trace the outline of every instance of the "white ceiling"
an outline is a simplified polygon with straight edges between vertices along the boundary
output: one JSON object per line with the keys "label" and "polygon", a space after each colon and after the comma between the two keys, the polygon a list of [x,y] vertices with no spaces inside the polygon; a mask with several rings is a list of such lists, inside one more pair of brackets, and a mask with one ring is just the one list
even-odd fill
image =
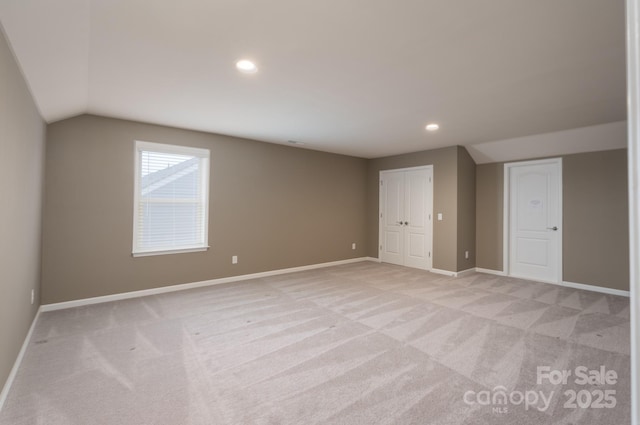
{"label": "white ceiling", "polygon": [[[0,20],[45,120],[51,122],[87,112],[96,114],[245,137],[275,143],[304,142],[308,148],[369,158],[454,145],[470,145],[626,120],[624,0],[402,0],[267,0],[0,0]],[[253,59],[260,68],[256,75],[240,75],[233,66],[241,58]],[[433,121],[442,125],[438,133],[426,133],[424,125]]]}

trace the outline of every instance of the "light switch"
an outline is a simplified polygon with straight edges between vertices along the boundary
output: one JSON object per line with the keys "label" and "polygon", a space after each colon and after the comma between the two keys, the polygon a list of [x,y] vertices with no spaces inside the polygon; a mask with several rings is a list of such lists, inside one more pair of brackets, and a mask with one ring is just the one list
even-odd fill
{"label": "light switch", "polygon": [[437,219],[438,221],[442,221],[443,219],[443,215],[442,213],[438,213],[437,215]]}

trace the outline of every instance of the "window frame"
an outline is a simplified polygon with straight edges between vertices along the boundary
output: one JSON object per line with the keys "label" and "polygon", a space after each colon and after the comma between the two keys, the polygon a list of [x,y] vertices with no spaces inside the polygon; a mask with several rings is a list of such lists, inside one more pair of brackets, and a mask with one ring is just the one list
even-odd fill
{"label": "window frame", "polygon": [[[208,243],[209,206],[210,200],[209,180],[210,176],[210,149],[135,140],[134,147],[134,191],[132,253],[132,257],[138,257],[173,254],[207,251],[210,247]],[[203,243],[196,245],[179,248],[143,249],[138,246],[139,241],[138,234],[139,226],[138,217],[140,204],[141,182],[141,153],[142,151],[193,156],[199,158],[200,180],[201,189],[200,198],[204,209],[203,213],[201,226],[203,234]]]}

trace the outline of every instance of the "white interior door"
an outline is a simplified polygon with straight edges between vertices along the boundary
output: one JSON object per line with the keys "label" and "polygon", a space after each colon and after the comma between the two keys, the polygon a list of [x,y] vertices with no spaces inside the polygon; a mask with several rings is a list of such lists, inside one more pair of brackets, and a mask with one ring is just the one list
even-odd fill
{"label": "white interior door", "polygon": [[420,169],[405,172],[405,179],[404,242],[405,248],[404,265],[417,268],[431,269],[431,231],[431,207],[430,203],[431,195],[431,169]]}
{"label": "white interior door", "polygon": [[431,253],[432,249],[432,173],[432,166],[413,169],[395,170],[381,172],[380,189],[380,261],[424,269],[430,269],[432,265]]}
{"label": "white interior door", "polygon": [[381,260],[393,264],[404,265],[404,242],[404,182],[405,177],[403,172],[385,172],[381,181],[380,198],[381,196]]}
{"label": "white interior door", "polygon": [[559,283],[562,277],[561,248],[562,221],[561,204],[561,161],[553,160],[507,164],[508,176],[509,209],[508,213],[509,223],[509,275],[540,281]]}

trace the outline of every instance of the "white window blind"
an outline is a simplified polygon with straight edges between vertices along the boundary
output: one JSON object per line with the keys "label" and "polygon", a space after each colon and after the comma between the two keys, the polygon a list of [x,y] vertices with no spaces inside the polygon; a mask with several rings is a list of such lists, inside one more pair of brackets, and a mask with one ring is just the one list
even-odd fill
{"label": "white window blind", "polygon": [[208,248],[208,238],[207,233],[208,213],[209,151],[210,150],[137,141],[135,148],[135,188],[134,211],[133,256],[163,254],[204,250]]}

